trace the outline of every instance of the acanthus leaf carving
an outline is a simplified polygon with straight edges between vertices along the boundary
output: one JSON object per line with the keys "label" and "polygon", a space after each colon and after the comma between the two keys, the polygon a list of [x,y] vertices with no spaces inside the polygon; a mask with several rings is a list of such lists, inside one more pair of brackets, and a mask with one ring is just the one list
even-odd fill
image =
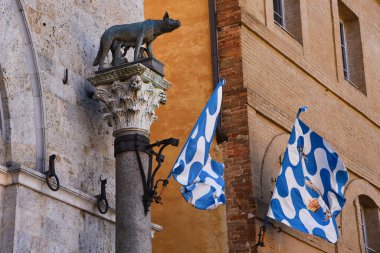
{"label": "acanthus leaf carving", "polygon": [[134,75],[125,81],[115,81],[111,84],[99,86],[95,87],[95,98],[101,102],[104,106],[104,119],[109,126],[113,126],[114,132],[129,129],[139,129],[148,133],[151,125],[153,121],[157,120],[155,113],[155,109],[161,104],[166,103],[166,93],[160,88],[156,87],[150,82],[144,82],[139,75]]}

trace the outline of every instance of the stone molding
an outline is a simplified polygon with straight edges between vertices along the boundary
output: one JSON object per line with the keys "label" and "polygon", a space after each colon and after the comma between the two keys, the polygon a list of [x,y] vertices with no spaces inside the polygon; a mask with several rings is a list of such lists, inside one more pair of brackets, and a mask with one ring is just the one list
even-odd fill
{"label": "stone molding", "polygon": [[113,127],[115,137],[121,132],[128,130],[132,130],[143,131],[149,135],[151,125],[157,118],[155,115],[155,109],[159,107],[159,104],[165,104],[167,100],[165,92],[171,84],[159,75],[141,64],[135,64],[128,66],[123,66],[118,68],[114,68],[103,71],[97,72],[95,76],[88,79],[95,87],[94,98],[99,101],[104,105],[103,114],[104,119],[110,127]]}
{"label": "stone molding", "polygon": [[[45,175],[32,169],[24,167],[22,165],[17,168],[7,168],[1,165],[0,166],[0,185],[4,187],[15,185],[19,185],[35,191],[46,196],[64,203],[73,207],[84,211],[112,223],[115,223],[115,209],[111,206],[106,214],[102,214],[98,211],[95,197],[71,187],[61,185],[60,189],[56,192],[50,190],[45,181]],[[154,233],[162,231],[162,226],[152,223],[151,226],[151,233],[153,239]]]}
{"label": "stone molding", "polygon": [[138,63],[133,65],[124,65],[100,71],[95,72],[95,76],[87,79],[96,87],[100,85],[109,84],[115,81],[124,80],[129,77],[136,75],[140,76],[144,82],[149,82],[153,84],[157,88],[162,89],[166,91],[171,85],[171,83],[155,72],[141,64],[142,63]]}

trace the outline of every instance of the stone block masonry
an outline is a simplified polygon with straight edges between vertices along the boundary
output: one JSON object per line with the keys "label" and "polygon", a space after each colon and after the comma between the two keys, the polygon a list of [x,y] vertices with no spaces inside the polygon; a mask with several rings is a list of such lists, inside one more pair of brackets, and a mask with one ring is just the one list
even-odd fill
{"label": "stone block masonry", "polygon": [[[75,189],[92,197],[100,193],[99,176],[108,177],[107,194],[111,206],[115,206],[115,161],[113,155],[113,140],[112,131],[102,119],[100,108],[89,95],[91,91],[89,82],[85,80],[96,70],[92,63],[98,49],[100,37],[106,28],[112,25],[136,22],[143,20],[143,0],[113,1],[59,1],[5,0],[0,2],[0,69],[1,121],[0,164],[4,166],[8,160],[41,173],[46,169],[49,155],[57,154],[56,171],[63,188]],[[2,252],[26,252],[28,247],[36,252],[113,252],[114,224],[103,217],[94,215],[90,212],[52,198],[19,185],[19,184],[3,186],[4,197],[0,201],[2,220],[7,225],[2,232],[1,245],[5,247],[4,242],[11,243],[10,250],[0,250]],[[68,70],[68,81],[65,85],[62,80],[66,69]],[[29,207],[33,201],[38,204]],[[65,194],[59,190],[57,194]],[[54,211],[57,216],[55,220]]]}

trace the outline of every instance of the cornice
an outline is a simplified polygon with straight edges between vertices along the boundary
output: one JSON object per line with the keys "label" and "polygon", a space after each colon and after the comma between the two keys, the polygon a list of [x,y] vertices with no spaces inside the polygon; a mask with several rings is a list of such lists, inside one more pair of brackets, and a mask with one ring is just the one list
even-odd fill
{"label": "cornice", "polygon": [[[115,223],[115,208],[111,206],[106,214],[102,214],[98,211],[95,197],[72,187],[61,185],[59,191],[54,192],[49,189],[45,181],[45,175],[35,170],[25,167],[21,165],[16,168],[8,168],[0,165],[0,186],[7,187],[13,185],[19,185],[35,191],[41,194],[81,210],[112,223]],[[154,237],[154,233],[162,231],[162,226],[152,223],[151,226],[152,239]]]}

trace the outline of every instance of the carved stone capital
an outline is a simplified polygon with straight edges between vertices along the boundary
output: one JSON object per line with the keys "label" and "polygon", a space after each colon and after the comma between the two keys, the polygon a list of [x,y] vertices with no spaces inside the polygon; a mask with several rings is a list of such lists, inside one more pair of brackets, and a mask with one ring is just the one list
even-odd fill
{"label": "carved stone capital", "polygon": [[136,64],[122,68],[112,69],[101,73],[97,73],[95,77],[89,78],[89,81],[96,87],[95,90],[94,98],[99,101],[104,105],[103,110],[103,116],[108,125],[113,128],[113,133],[115,136],[122,132],[132,130],[142,131],[149,134],[151,124],[158,118],[155,115],[155,109],[161,104],[165,104],[167,100],[165,91],[171,84],[159,75],[140,64]]}

